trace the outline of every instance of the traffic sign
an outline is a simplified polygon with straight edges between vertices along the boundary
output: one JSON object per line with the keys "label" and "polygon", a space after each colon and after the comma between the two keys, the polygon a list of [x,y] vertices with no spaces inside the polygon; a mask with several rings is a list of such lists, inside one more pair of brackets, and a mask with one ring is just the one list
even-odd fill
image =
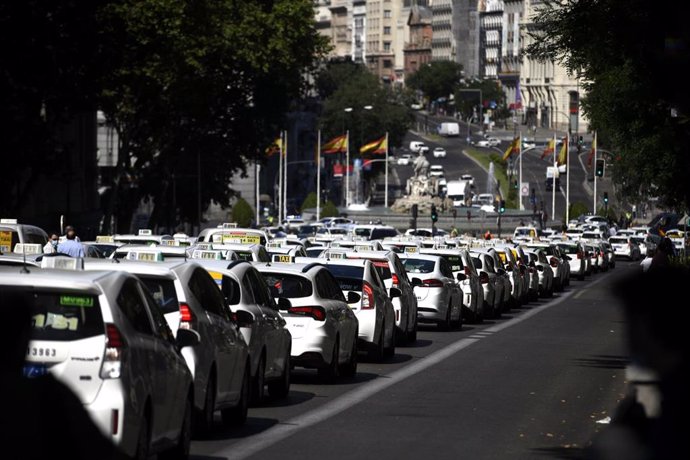
{"label": "traffic sign", "polygon": [[521,182],[520,189],[520,195],[524,197],[529,196],[529,183],[527,182]]}

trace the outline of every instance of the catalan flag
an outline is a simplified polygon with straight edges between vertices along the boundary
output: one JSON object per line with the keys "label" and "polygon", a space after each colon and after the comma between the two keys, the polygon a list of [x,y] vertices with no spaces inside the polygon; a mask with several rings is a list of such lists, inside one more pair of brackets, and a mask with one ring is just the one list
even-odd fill
{"label": "catalan flag", "polygon": [[504,161],[508,159],[513,153],[519,153],[520,151],[520,144],[521,140],[519,135],[511,143],[506,150],[504,154],[503,159]]}
{"label": "catalan flag", "polygon": [[347,134],[342,135],[332,139],[328,142],[322,147],[322,153],[327,154],[331,154],[345,152],[347,149]]}
{"label": "catalan flag", "polygon": [[596,133],[595,131],[590,151],[588,157],[587,162],[588,166],[592,166],[592,161],[596,154],[597,145],[597,138]]}
{"label": "catalan flag", "polygon": [[282,138],[280,137],[276,139],[275,139],[273,143],[265,149],[265,154],[269,157],[282,150]]}
{"label": "catalan flag", "polygon": [[360,147],[360,154],[371,152],[375,154],[381,154],[386,152],[387,148],[387,137],[383,135],[383,137],[374,141],[368,143]]}
{"label": "catalan flag", "polygon": [[550,139],[547,144],[541,156],[541,160],[548,156],[553,154],[555,151],[555,139]]}
{"label": "catalan flag", "polygon": [[564,139],[563,137],[563,143],[561,148],[559,152],[557,162],[558,166],[564,165],[567,163],[568,149],[568,147],[569,139],[567,135]]}

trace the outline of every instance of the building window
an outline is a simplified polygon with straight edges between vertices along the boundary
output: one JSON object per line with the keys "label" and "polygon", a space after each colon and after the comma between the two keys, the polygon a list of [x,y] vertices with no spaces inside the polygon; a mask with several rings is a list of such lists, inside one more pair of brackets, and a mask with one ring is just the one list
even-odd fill
{"label": "building window", "polygon": [[383,31],[384,35],[390,35],[391,33],[391,27],[389,26],[384,26],[384,27]]}
{"label": "building window", "polygon": [[383,17],[386,18],[390,18],[392,17],[391,12],[391,10],[384,10],[384,12]]}
{"label": "building window", "polygon": [[384,41],[383,46],[384,51],[391,51],[391,42],[385,42]]}
{"label": "building window", "polygon": [[383,61],[383,67],[386,68],[391,68],[392,66],[392,61],[387,59]]}

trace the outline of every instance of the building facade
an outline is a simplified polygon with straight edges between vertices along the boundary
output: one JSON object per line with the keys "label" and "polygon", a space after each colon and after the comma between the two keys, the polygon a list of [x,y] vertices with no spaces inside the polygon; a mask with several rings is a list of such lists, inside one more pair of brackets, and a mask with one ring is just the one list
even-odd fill
{"label": "building facade", "polygon": [[432,57],[432,41],[433,33],[432,28],[433,14],[430,8],[414,4],[411,8],[408,15],[407,24],[409,31],[409,41],[405,44],[404,51],[404,73],[406,77],[414,73],[423,65],[431,61]]}

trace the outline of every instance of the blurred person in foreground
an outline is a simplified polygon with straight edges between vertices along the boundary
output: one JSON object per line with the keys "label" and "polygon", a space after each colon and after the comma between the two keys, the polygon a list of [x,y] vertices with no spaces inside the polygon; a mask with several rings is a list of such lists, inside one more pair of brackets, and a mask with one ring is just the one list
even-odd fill
{"label": "blurred person in foreground", "polygon": [[112,441],[104,436],[92,420],[79,399],[71,389],[50,374],[34,378],[24,378],[23,369],[31,332],[31,313],[32,303],[31,294],[10,288],[0,288],[0,310],[7,326],[0,336],[0,392],[7,397],[0,414],[0,443],[7,454],[2,457],[22,460],[57,459],[83,460],[92,459],[128,459]]}
{"label": "blurred person in foreground", "polygon": [[[690,383],[687,379],[690,374],[690,339],[687,334],[688,311],[683,289],[690,284],[690,268],[678,266],[660,266],[645,272],[637,272],[618,281],[614,286],[614,291],[621,300],[626,318],[627,340],[631,361],[634,366],[651,374],[655,379],[647,384],[655,385],[658,399],[647,401],[639,397],[637,386],[632,385],[628,394],[617,407],[609,426],[594,439],[588,458],[599,460],[658,460],[690,458],[690,445],[687,441],[687,418],[690,413]],[[659,410],[650,410],[653,406]]]}

